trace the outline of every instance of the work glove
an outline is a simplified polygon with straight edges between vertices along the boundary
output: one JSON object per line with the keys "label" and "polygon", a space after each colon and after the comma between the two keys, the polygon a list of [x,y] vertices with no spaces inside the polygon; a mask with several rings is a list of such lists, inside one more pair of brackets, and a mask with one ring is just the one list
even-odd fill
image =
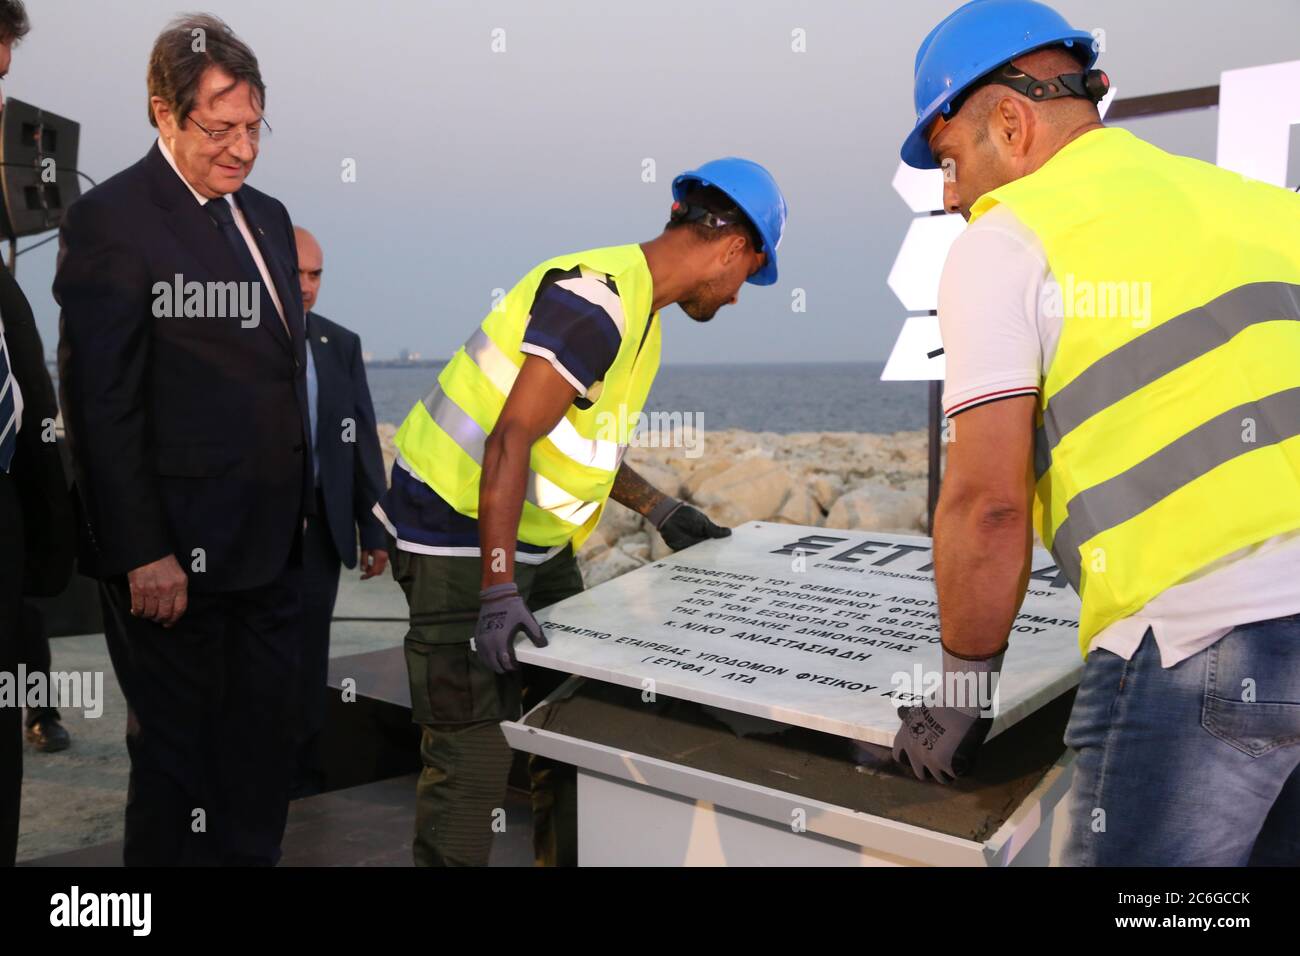
{"label": "work glove", "polygon": [[731,529],[714,524],[703,512],[674,498],[665,496],[647,517],[660,533],[668,546],[675,552],[708,539],[725,537],[731,535]]}
{"label": "work glove", "polygon": [[[987,736],[993,720],[992,709],[996,700],[996,687],[1006,646],[989,659],[967,660],[943,650],[943,683],[936,696],[929,697],[916,705],[898,707],[902,725],[896,735],[893,748],[894,761],[909,768],[923,781],[927,772],[938,782],[948,784],[972,770],[978,750]],[[977,695],[974,700],[968,699],[973,688]],[[953,700],[946,699],[946,694],[953,692]]]}
{"label": "work glove", "polygon": [[521,630],[538,647],[545,647],[548,643],[540,625],[525,604],[515,583],[509,582],[488,587],[480,592],[481,607],[473,639],[474,646],[480,659],[497,674],[518,670],[518,664],[514,651],[514,636]]}

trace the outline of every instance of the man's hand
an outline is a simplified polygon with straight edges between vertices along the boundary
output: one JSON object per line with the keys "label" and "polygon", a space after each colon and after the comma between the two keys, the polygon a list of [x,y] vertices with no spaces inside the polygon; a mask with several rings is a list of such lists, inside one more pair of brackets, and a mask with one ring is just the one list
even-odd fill
{"label": "man's hand", "polygon": [[480,592],[481,608],[474,636],[474,647],[480,659],[497,674],[518,670],[518,663],[514,653],[514,636],[520,630],[538,647],[546,647],[548,642],[539,624],[525,604],[514,582],[490,586]]}
{"label": "man's hand", "polygon": [[361,580],[365,580],[382,574],[388,566],[388,555],[386,549],[361,549],[360,556]]}
{"label": "man's hand", "polygon": [[897,711],[902,723],[894,741],[893,754],[896,762],[911,769],[919,780],[925,780],[927,772],[938,782],[948,784],[968,772],[973,765],[975,755],[987,735],[992,719],[970,715],[955,707],[931,706],[927,702],[916,706],[900,706]]}
{"label": "man's hand", "polygon": [[131,599],[131,614],[171,628],[182,616],[188,607],[187,593],[188,579],[173,554],[132,570],[127,575]]}
{"label": "man's hand", "polygon": [[701,511],[674,498],[665,496],[646,518],[658,529],[666,544],[675,552],[708,539],[725,537],[731,535],[731,529],[715,524]]}
{"label": "man's hand", "polygon": [[943,652],[943,680],[938,695],[913,706],[899,706],[898,711],[902,724],[894,740],[893,756],[898,763],[911,769],[919,780],[925,780],[927,772],[938,782],[948,784],[973,769],[977,752],[986,738],[992,723],[1003,650],[986,660],[967,660],[953,655],[945,648]]}
{"label": "man's hand", "polygon": [[731,530],[713,523],[703,512],[659,491],[624,461],[619,468],[610,496],[614,500],[645,517],[662,535],[666,544],[674,551],[679,551],[706,539],[730,536]]}

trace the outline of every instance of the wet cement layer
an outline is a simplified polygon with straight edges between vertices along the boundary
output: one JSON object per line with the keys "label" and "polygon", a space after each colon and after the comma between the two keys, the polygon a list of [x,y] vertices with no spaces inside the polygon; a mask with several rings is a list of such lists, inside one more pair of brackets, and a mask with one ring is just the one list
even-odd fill
{"label": "wet cement layer", "polygon": [[697,703],[665,698],[643,703],[640,690],[587,679],[570,697],[539,708],[525,718],[528,725],[650,757],[978,842],[985,842],[1011,815],[1064,752],[1063,735],[1075,694],[1072,689],[986,743],[973,773],[949,786],[916,779],[912,772],[894,765],[886,748],[873,748],[865,755],[847,738],[795,727],[741,736]]}

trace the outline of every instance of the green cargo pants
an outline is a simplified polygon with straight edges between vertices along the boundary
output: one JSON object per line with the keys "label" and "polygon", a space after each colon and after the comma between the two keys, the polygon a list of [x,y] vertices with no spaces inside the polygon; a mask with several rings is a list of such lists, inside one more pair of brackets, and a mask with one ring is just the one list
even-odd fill
{"label": "green cargo pants", "polygon": [[[505,830],[505,794],[513,754],[498,724],[519,717],[556,688],[568,676],[558,671],[524,665],[517,671],[499,676],[479,660],[470,643],[478,616],[481,567],[480,558],[417,554],[396,549],[390,538],[392,572],[409,600],[410,626],[404,643],[414,720],[422,726],[421,754],[423,766],[417,787],[416,829],[413,850],[416,866],[487,865],[494,833]],[[539,865],[576,865],[576,772],[572,767],[530,754],[528,765],[532,796],[535,862]],[[515,580],[528,607],[535,611],[584,590],[572,549],[568,547],[539,566],[516,564]]]}

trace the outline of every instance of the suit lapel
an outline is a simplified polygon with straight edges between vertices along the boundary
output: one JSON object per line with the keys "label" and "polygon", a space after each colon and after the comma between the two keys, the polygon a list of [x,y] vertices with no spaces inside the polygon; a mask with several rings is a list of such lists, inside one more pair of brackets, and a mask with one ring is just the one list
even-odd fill
{"label": "suit lapel", "polygon": [[316,422],[319,455],[322,451],[324,443],[318,442],[321,431],[321,422],[325,420],[333,421],[330,398],[330,390],[324,387],[324,382],[329,373],[327,367],[329,360],[328,348],[320,344],[319,339],[321,332],[320,325],[313,313],[308,312],[305,317],[305,348],[310,351],[315,370],[316,384],[316,401],[314,411]]}
{"label": "suit lapel", "polygon": [[[275,288],[284,313],[284,323],[276,314],[274,324],[277,337],[281,342],[290,346],[295,356],[301,361],[305,361],[304,347],[305,343],[304,323],[296,318],[302,311],[296,288],[290,286],[278,252],[265,230],[256,204],[243,197],[243,189],[235,193],[235,198],[254,238]],[[285,325],[292,342],[285,338]]]}
{"label": "suit lapel", "polygon": [[328,360],[327,350],[319,346],[318,342],[321,331],[320,326],[314,313],[308,312],[305,318],[305,323],[307,346],[311,351],[317,370],[318,380],[319,382],[319,371],[323,360]]}

